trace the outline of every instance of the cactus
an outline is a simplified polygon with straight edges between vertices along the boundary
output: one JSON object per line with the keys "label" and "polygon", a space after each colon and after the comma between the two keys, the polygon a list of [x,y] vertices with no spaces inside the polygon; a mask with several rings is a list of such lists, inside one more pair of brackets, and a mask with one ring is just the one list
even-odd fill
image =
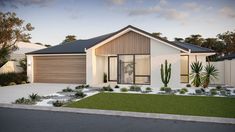
{"label": "cactus", "polygon": [[160,68],[161,72],[161,78],[165,88],[166,87],[167,87],[168,82],[169,83],[171,75],[171,65],[170,63],[168,68],[168,63],[166,59],[165,61],[165,69],[163,68],[163,64],[161,64],[161,70]]}

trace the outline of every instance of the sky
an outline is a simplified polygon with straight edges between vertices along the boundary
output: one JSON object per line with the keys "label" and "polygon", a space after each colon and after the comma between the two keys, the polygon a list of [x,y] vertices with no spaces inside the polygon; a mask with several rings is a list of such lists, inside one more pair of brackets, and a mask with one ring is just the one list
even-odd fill
{"label": "sky", "polygon": [[154,32],[160,32],[170,40],[172,40],[176,37],[186,38],[192,34],[200,34],[204,37],[216,37],[217,34],[227,31],[235,31],[235,0],[0,0],[0,12],[14,12],[27,23],[30,23],[36,28],[30,32],[32,37],[31,42],[39,42],[45,44],[55,45],[60,43],[64,40],[66,35],[76,35],[78,39],[86,39],[113,32],[118,30],[126,26],[131,25],[151,33]]}

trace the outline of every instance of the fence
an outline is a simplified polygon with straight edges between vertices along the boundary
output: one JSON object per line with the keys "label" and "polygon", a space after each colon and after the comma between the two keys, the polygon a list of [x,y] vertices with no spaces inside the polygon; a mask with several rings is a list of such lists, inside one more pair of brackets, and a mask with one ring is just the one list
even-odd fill
{"label": "fence", "polygon": [[230,86],[234,86],[235,88],[235,59],[231,60],[228,60],[213,62],[210,63],[214,65],[216,65],[214,66],[218,69],[219,73],[218,80],[212,81],[212,84],[225,84]]}

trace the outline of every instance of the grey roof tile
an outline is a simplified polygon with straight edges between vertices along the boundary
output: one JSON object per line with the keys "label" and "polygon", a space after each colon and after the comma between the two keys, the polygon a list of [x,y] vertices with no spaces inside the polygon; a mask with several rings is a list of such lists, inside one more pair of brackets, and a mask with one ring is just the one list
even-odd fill
{"label": "grey roof tile", "polygon": [[192,53],[201,53],[214,52],[212,49],[207,48],[199,46],[194,44],[182,42],[176,41],[172,42],[176,44],[184,47],[191,50]]}
{"label": "grey roof tile", "polygon": [[209,49],[200,47],[199,45],[197,48],[197,46],[190,44],[174,42],[169,41],[160,37],[152,35],[152,34],[138,28],[137,28],[130,25],[118,31],[100,36],[89,39],[83,40],[78,40],[64,44],[62,44],[51,47],[44,49],[31,52],[25,54],[66,54],[85,53],[85,49],[88,49],[101,42],[124,30],[128,28],[131,28],[138,31],[143,33],[147,35],[155,38],[170,44],[183,50],[189,51],[189,49],[194,52],[213,52]]}

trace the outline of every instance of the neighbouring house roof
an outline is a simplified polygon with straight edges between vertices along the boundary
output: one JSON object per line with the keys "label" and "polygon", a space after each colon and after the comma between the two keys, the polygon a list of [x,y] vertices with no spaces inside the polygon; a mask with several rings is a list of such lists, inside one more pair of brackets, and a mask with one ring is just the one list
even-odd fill
{"label": "neighbouring house roof", "polygon": [[177,44],[178,45],[183,46],[183,47],[191,50],[191,53],[209,53],[214,52],[214,50],[207,48],[203,47],[193,44],[184,42],[174,41],[173,43]]}
{"label": "neighbouring house roof", "polygon": [[[168,44],[183,50],[184,51],[189,51],[190,48],[190,46],[185,46],[185,44],[183,45],[173,42],[167,40],[157,36],[152,35],[152,34],[138,28],[137,28],[130,25],[117,31],[112,33],[107,34],[89,39],[83,40],[78,40],[64,44],[57,45],[55,46],[40,50],[32,52],[26,53],[27,54],[66,54],[85,53],[85,49],[88,49],[104,41],[121,32],[129,28],[137,31],[142,33],[146,35],[154,38],[164,42]],[[201,51],[201,50],[203,50],[198,47],[196,48],[194,47],[194,51],[198,50],[197,49]],[[193,48],[193,46],[191,46],[191,48]],[[206,52],[205,48],[204,51]],[[190,50],[192,51],[192,49]]]}
{"label": "neighbouring house roof", "polygon": [[222,57],[219,59],[220,61],[225,60],[230,60],[235,59],[235,53],[231,53],[233,54],[226,55]]}

